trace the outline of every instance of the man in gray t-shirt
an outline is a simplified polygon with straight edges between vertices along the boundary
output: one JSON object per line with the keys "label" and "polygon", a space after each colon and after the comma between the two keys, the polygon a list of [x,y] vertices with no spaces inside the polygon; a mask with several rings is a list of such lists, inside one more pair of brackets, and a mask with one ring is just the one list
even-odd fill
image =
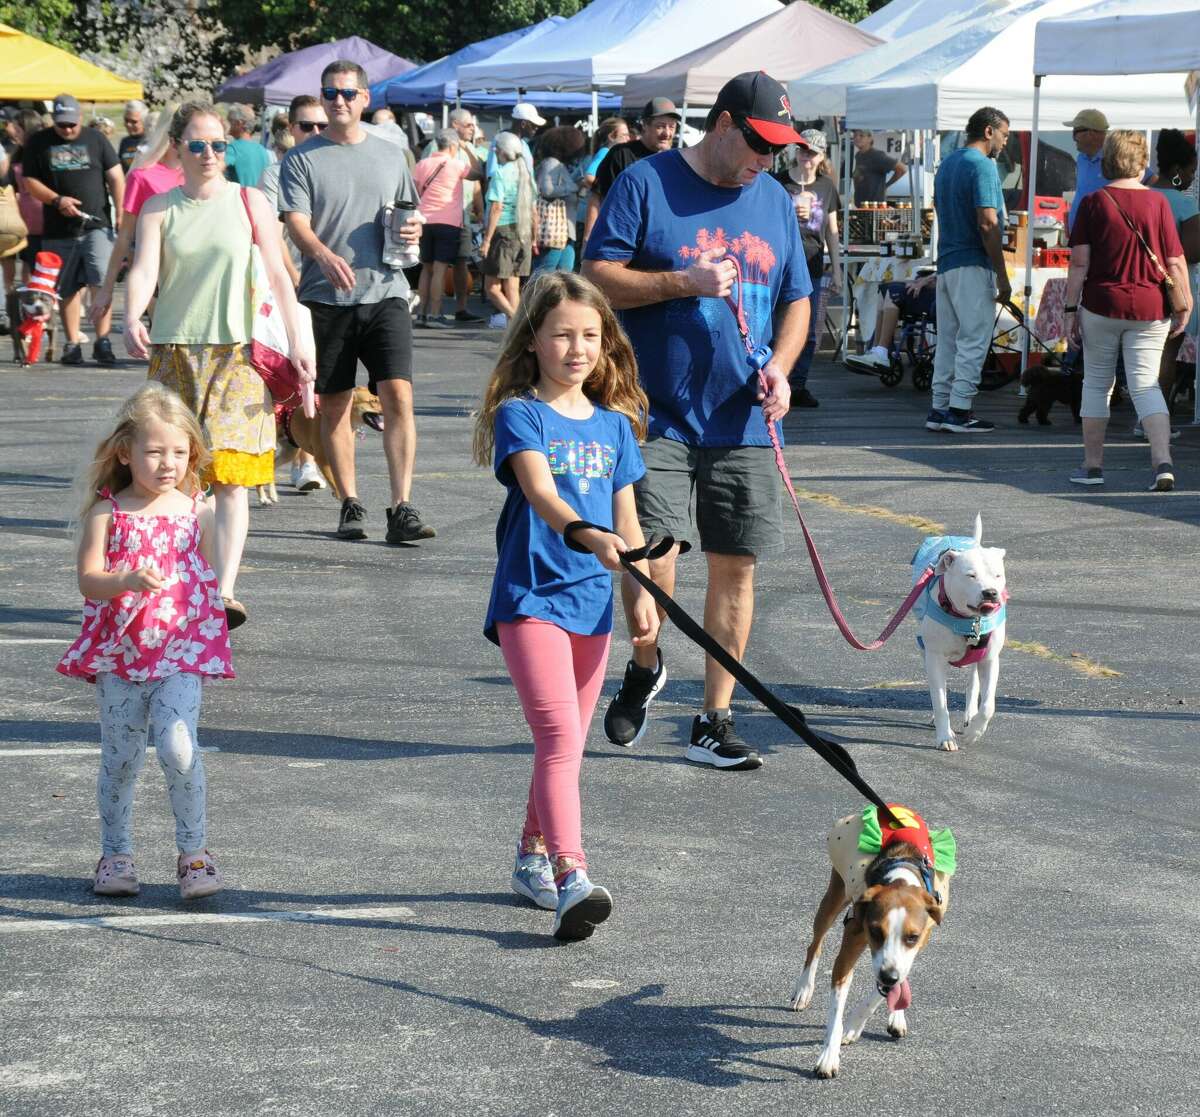
{"label": "man in gray t-shirt", "polygon": [[[292,238],[304,256],[298,295],[312,315],[317,352],[316,390],[320,395],[321,437],[342,502],[337,531],[338,539],[364,540],[366,512],[357,495],[351,411],[359,361],[367,368],[370,386],[379,396],[385,427],[384,445],[391,490],[386,539],[390,543],[410,543],[436,535],[409,501],[416,446],[412,388],[412,331],[407,298],[410,287],[402,271],[384,265],[382,207],[400,201],[419,202],[402,149],[364,130],[360,118],[369,101],[367,73],[355,62],[337,59],[322,71],[320,95],[330,121],[324,132],[286,154],[280,173],[280,207]],[[401,237],[412,244],[420,241],[421,221],[414,217]]]}
{"label": "man in gray t-shirt", "polygon": [[871,132],[855,130],[852,135],[855,152],[853,164],[854,202],[858,206],[866,202],[885,202],[887,189],[907,173],[906,165],[892,156],[874,147],[874,137]]}

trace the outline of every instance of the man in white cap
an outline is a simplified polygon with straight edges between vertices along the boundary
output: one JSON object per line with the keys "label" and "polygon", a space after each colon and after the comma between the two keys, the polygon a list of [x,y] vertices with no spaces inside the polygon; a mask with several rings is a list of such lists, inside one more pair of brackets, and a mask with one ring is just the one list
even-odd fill
{"label": "man in white cap", "polygon": [[[81,109],[77,98],[65,93],[55,97],[52,111],[53,127],[34,134],[26,143],[24,158],[25,188],[44,207],[43,251],[55,253],[62,259],[58,290],[66,342],[61,363],[73,366],[83,364],[81,321],[82,288],[90,287],[94,294],[101,288],[109,265],[115,234],[109,219],[109,202],[120,223],[125,184],[117,153],[99,130],[81,127]],[[109,339],[111,310],[98,320],[93,357],[99,364],[110,365],[117,363]]]}
{"label": "man in white cap", "polygon": [[1106,185],[1108,181],[1101,170],[1101,154],[1109,125],[1105,114],[1098,109],[1090,108],[1079,111],[1072,121],[1063,123],[1070,128],[1078,152],[1076,164],[1077,172],[1076,190],[1070,207],[1068,218],[1068,232],[1073,223],[1080,203],[1084,197]]}
{"label": "man in white cap", "polygon": [[[514,107],[512,113],[512,123],[508,131],[518,136],[531,178],[534,174],[534,160],[528,139],[535,135],[538,128],[543,126],[548,122],[539,114],[533,103],[519,102]],[[486,175],[488,179],[494,176],[497,165],[495,143],[493,142],[489,154],[486,170]]]}

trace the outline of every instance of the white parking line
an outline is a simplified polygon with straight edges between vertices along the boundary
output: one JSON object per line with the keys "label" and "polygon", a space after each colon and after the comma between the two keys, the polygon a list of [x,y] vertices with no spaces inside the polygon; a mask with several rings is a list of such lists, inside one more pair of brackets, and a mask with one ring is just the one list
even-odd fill
{"label": "white parking line", "polygon": [[[36,748],[10,748],[0,747],[0,757],[42,757],[88,755],[98,755],[101,751],[99,747],[58,747]],[[220,746],[200,746],[200,753],[220,752]]]}
{"label": "white parking line", "polygon": [[0,640],[0,646],[5,645],[27,645],[56,644],[69,645],[72,641],[62,638],[6,638]]}
{"label": "white parking line", "polygon": [[233,913],[165,913],[85,917],[66,917],[58,919],[0,920],[0,933],[47,932],[104,929],[109,930],[136,929],[161,926],[273,922],[298,923],[338,920],[369,921],[412,918],[415,914],[412,908],[401,906],[322,908],[298,911],[272,911]]}

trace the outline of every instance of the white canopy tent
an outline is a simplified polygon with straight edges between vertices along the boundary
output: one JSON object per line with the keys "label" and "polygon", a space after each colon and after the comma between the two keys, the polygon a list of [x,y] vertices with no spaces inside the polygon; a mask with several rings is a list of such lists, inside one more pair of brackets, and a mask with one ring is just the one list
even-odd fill
{"label": "white canopy tent", "polygon": [[789,96],[796,115],[801,118],[845,116],[847,91],[849,87],[868,81],[922,55],[971,19],[978,8],[968,4],[913,32],[896,38],[854,56],[810,72],[787,83]]}
{"label": "white canopy tent", "polygon": [[[949,17],[960,16],[971,9],[990,6],[985,2],[975,5],[958,0],[894,0],[857,23],[858,28],[889,41],[919,32]],[[1000,8],[1009,6],[1012,0],[993,0],[991,6]]]}
{"label": "white canopy tent", "polygon": [[[1075,75],[1077,80],[1097,81],[1095,75],[1125,75],[1124,83],[1133,90],[1142,88],[1147,75],[1174,84],[1176,104],[1170,119],[1124,125],[1131,127],[1171,127],[1175,118],[1189,115],[1184,74],[1200,69],[1200,4],[1195,0],[1107,0],[1093,6],[1076,8],[1072,13],[1038,21],[1034,32],[1030,197],[1035,194],[1039,121],[1046,99],[1042,91],[1043,78],[1052,75],[1056,90],[1060,75]],[[1031,275],[1032,238],[1027,240],[1026,275]],[[1200,391],[1196,394],[1195,417],[1200,421]],[[1121,124],[1111,116],[1107,101],[1101,103],[1111,123]],[[1024,342],[1023,369],[1028,359],[1028,337]],[[1194,123],[1200,140],[1200,106]],[[1200,283],[1192,295],[1200,301]],[[1182,128],[1192,124],[1186,118]]]}
{"label": "white canopy tent", "polygon": [[643,73],[781,9],[780,0],[738,0],[736,4],[714,3],[710,0],[595,0],[550,33],[530,44],[522,40],[487,59],[458,69],[458,88],[499,90],[532,88],[584,91],[621,87],[629,75]]}
{"label": "white canopy tent", "polygon": [[[1095,0],[1028,0],[1017,6],[976,16],[942,39],[890,71],[846,90],[846,117],[850,127],[869,129],[930,129],[945,131],[961,129],[971,114],[982,105],[994,105],[1009,117],[1013,130],[1030,130],[1033,118],[1033,90],[1026,76],[1033,70],[1035,30],[1040,20],[1076,14]],[[1140,128],[1189,127],[1190,116],[1178,76],[1148,69],[1136,78],[1083,73],[1091,61],[1087,49],[1066,39],[1060,41],[1057,56],[1072,76],[1056,77],[1042,97],[1042,112],[1057,122],[1072,119],[1080,107],[1101,106],[1113,127]],[[1130,0],[1140,11],[1152,8],[1163,0]],[[1187,0],[1164,0],[1179,5]]]}

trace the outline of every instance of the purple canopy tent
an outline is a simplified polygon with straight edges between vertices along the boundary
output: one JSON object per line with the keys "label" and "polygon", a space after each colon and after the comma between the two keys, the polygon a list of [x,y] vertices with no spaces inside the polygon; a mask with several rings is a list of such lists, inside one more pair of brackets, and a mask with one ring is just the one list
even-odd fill
{"label": "purple canopy tent", "polygon": [[215,99],[222,102],[237,102],[255,105],[286,105],[297,95],[306,94],[317,95],[321,72],[329,62],[339,59],[354,61],[363,67],[372,83],[378,82],[400,75],[416,68],[416,64],[393,54],[357,35],[336,42],[320,44],[282,55],[247,73],[227,80],[216,92]]}

